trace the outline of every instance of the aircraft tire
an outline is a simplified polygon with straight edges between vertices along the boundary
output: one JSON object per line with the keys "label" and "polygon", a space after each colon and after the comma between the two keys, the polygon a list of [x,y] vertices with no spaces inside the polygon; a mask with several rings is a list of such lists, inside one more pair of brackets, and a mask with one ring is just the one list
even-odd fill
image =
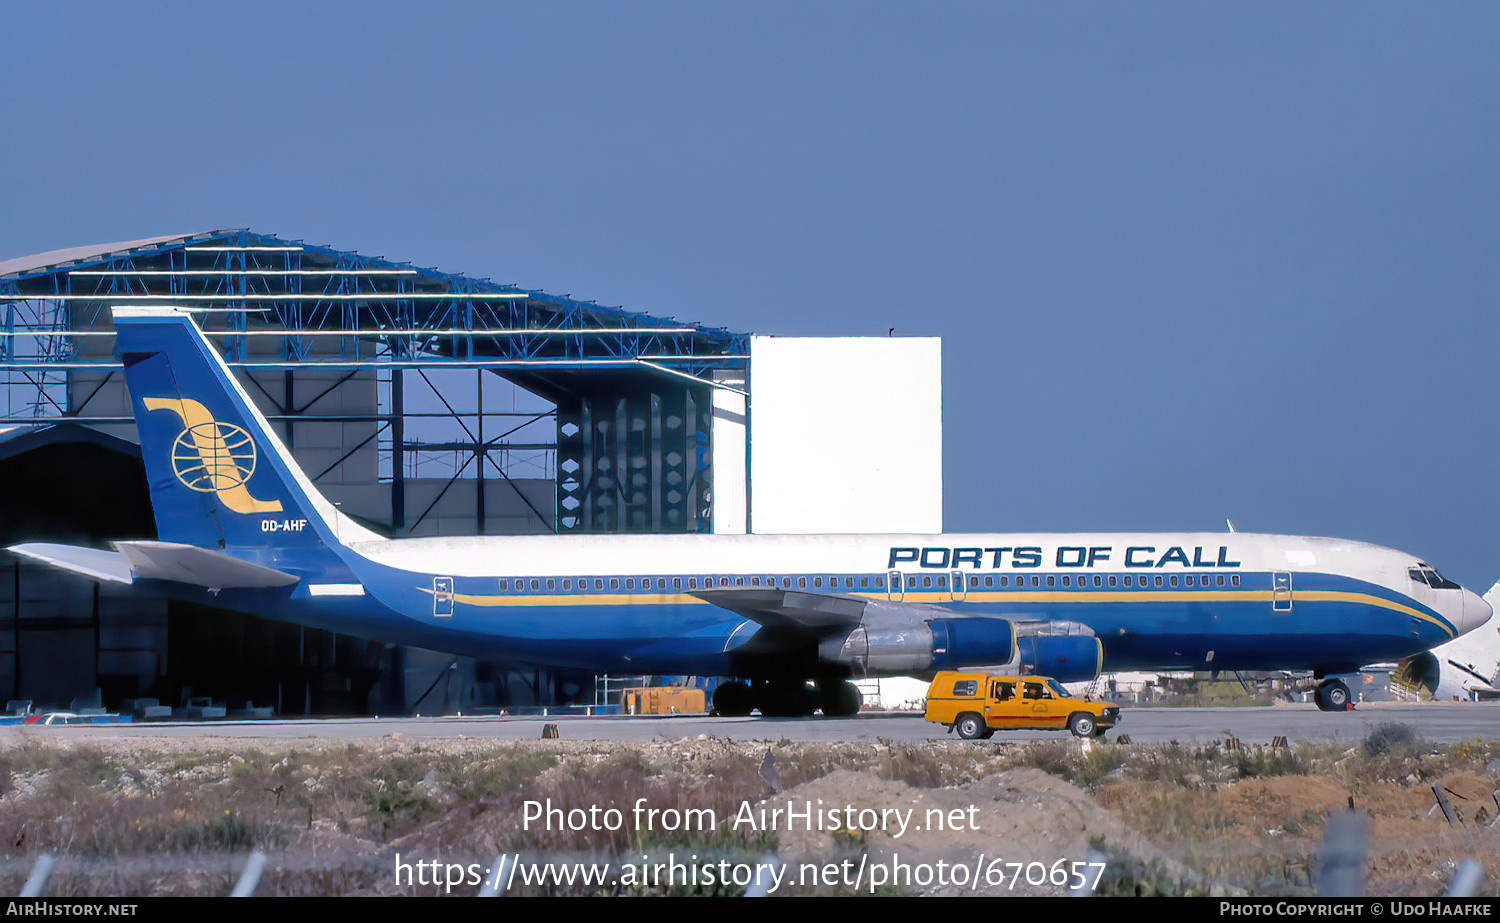
{"label": "aircraft tire", "polygon": [[853,683],[846,681],[830,681],[819,685],[820,708],[825,716],[834,717],[852,717],[858,713],[862,704],[862,695],[859,690]]}
{"label": "aircraft tire", "polygon": [[740,717],[749,715],[755,704],[752,689],[748,684],[736,681],[720,683],[713,695],[713,709],[717,715],[729,717]]}
{"label": "aircraft tire", "polygon": [[768,717],[804,717],[812,715],[817,709],[818,703],[816,692],[805,683],[768,686],[761,691],[759,708],[762,715]]}
{"label": "aircraft tire", "polygon": [[1351,700],[1351,694],[1347,685],[1341,680],[1332,680],[1319,686],[1316,693],[1316,701],[1320,710],[1327,711],[1346,711]]}

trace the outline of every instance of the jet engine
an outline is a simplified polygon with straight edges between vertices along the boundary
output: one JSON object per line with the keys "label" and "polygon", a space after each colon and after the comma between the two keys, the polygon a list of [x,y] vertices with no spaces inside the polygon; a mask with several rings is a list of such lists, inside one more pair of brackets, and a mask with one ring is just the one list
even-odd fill
{"label": "jet engine", "polygon": [[1102,644],[1094,635],[1032,635],[1018,637],[1017,642],[1021,664],[1028,668],[1028,672],[1050,677],[1064,683],[1092,681],[1100,674],[1102,663]]}
{"label": "jet engine", "polygon": [[1432,649],[1401,660],[1391,675],[1391,683],[1394,688],[1409,695],[1441,701],[1461,701],[1490,700],[1500,698],[1500,633],[1485,627]]}
{"label": "jet engine", "polygon": [[1016,655],[1014,623],[1006,618],[954,617],[947,610],[878,602],[867,605],[860,625],[844,637],[834,636],[825,641],[820,652],[821,658],[850,664],[858,675],[913,675],[968,666],[1008,662]]}

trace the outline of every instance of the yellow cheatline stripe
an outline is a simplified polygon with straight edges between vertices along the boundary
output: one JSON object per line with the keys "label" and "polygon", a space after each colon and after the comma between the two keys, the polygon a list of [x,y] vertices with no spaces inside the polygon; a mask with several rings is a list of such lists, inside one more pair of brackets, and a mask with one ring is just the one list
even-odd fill
{"label": "yellow cheatline stripe", "polygon": [[1299,591],[1294,594],[1294,599],[1305,599],[1311,601],[1335,601],[1354,602],[1378,606],[1406,613],[1412,616],[1431,622],[1444,630],[1452,637],[1456,637],[1456,631],[1445,622],[1413,608],[1388,600],[1366,594],[1328,591]]}
{"label": "yellow cheatline stripe", "polygon": [[[1271,602],[1274,593],[1269,590],[1239,590],[1234,591],[1158,592],[1023,592],[1001,593],[968,592],[962,600],[954,600],[949,593],[927,592],[906,592],[900,601],[918,603],[1087,603],[1174,602],[1186,601],[1211,602]],[[659,604],[664,605],[702,604],[706,601],[690,594],[641,592],[575,595],[498,595],[452,594],[454,602],[481,607],[518,606],[551,607]],[[1336,591],[1295,591],[1292,602],[1340,602],[1375,606],[1401,612],[1434,624],[1453,637],[1457,632],[1442,620],[1405,605],[1368,594]],[[886,601],[886,594],[854,593],[835,594]],[[421,587],[420,591],[435,596],[433,589]],[[740,589],[771,589],[749,586]]]}

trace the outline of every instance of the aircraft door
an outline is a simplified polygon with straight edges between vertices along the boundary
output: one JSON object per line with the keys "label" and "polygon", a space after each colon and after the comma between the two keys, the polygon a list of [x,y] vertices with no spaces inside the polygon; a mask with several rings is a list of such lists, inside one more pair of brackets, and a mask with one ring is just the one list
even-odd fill
{"label": "aircraft door", "polygon": [[452,577],[433,577],[433,616],[441,618],[452,618],[454,605],[454,589]]}
{"label": "aircraft door", "polygon": [[897,571],[890,571],[887,575],[887,580],[888,598],[892,601],[902,601],[904,597],[903,580],[903,576],[901,572]]}
{"label": "aircraft door", "polygon": [[1272,607],[1274,612],[1291,612],[1293,604],[1292,577],[1290,573],[1277,572],[1273,574],[1273,590]]}
{"label": "aircraft door", "polygon": [[961,602],[965,600],[966,596],[966,582],[967,578],[964,572],[956,570],[951,572],[950,577],[951,599],[956,602]]}

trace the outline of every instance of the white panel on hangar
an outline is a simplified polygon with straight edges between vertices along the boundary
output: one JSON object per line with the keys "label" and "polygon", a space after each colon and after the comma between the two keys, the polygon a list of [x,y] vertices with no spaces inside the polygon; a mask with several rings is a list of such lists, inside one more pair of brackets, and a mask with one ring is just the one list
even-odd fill
{"label": "white panel on hangar", "polygon": [[800,338],[752,337],[750,366],[749,529],[756,533],[937,533],[942,531],[942,432],[941,343],[940,338]]}

